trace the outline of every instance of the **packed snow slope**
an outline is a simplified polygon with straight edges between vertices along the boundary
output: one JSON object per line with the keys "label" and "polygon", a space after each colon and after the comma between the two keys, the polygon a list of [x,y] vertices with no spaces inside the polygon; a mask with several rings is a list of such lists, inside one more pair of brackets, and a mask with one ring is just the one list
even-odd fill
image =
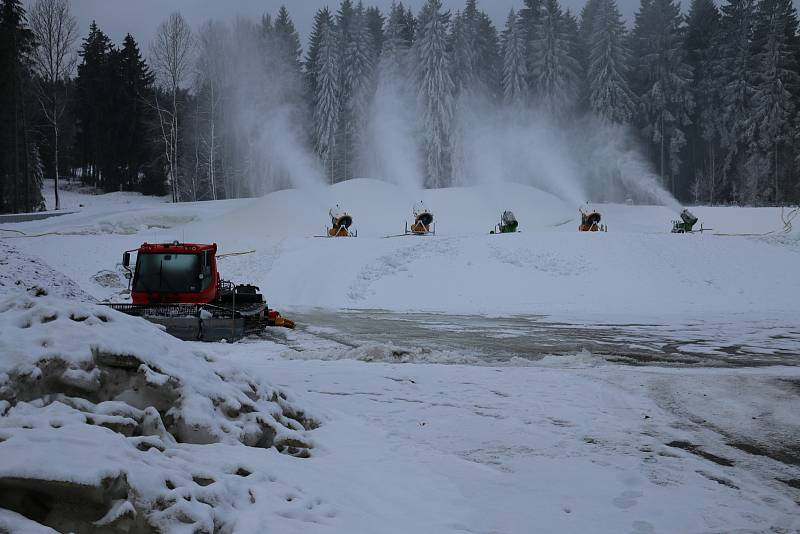
{"label": "packed snow slope", "polygon": [[[679,214],[661,206],[596,205],[609,229],[608,233],[578,233],[578,208],[533,187],[515,184],[413,191],[375,180],[358,179],[314,190],[283,190],[258,199],[173,205],[120,193],[98,197],[81,197],[83,212],[48,220],[7,226],[30,233],[60,232],[35,239],[15,239],[14,244],[42,257],[99,298],[119,300],[122,279],[114,280],[123,250],[136,248],[144,241],[218,242],[221,253],[254,251],[220,260],[223,277],[259,284],[277,308],[308,307],[440,311],[454,313],[501,314],[515,313],[543,315],[574,321],[589,320],[626,321],[675,317],[701,319],[714,315],[767,317],[797,313],[800,281],[789,268],[800,259],[799,230],[784,234],[779,208],[693,207],[709,233],[688,235],[670,234],[671,222]],[[402,233],[414,203],[421,199],[436,217],[436,236],[383,237]],[[358,239],[320,239],[329,223],[328,209],[337,204],[353,215]],[[488,235],[505,209],[512,209],[520,222],[521,234]],[[86,269],[86,258],[103,267],[99,272]],[[86,239],[86,235],[103,234],[104,239]]]}

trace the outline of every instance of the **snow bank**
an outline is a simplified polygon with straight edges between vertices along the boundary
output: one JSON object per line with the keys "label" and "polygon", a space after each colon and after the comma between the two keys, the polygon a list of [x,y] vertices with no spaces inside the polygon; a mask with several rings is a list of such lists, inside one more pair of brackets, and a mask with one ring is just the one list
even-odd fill
{"label": "snow bank", "polygon": [[[142,319],[130,317],[101,306],[69,302],[55,297],[18,294],[0,300],[0,449],[0,506],[59,529],[81,529],[89,523],[147,530],[187,523],[207,532],[226,522],[225,510],[248,500],[223,484],[204,490],[219,479],[248,476],[253,469],[238,468],[221,459],[195,464],[193,456],[216,455],[201,451],[205,447],[271,449],[301,458],[309,457],[312,444],[308,431],[319,425],[282,392],[263,381],[256,382],[236,366],[217,362],[213,356],[177,340]],[[49,495],[51,504],[33,508],[26,496]],[[41,462],[45,458],[59,458],[54,462]]]}
{"label": "snow bank", "polygon": [[7,242],[0,240],[0,296],[32,290],[36,293],[37,289],[45,289],[52,294],[67,298],[82,300],[89,300],[90,298],[76,283],[37,258],[24,254]]}

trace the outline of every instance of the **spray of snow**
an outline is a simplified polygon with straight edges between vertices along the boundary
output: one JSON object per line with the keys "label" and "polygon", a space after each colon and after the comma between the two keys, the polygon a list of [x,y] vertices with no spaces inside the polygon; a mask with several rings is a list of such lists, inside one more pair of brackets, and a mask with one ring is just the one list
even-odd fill
{"label": "spray of snow", "polygon": [[320,189],[325,181],[320,162],[304,139],[303,127],[306,123],[306,111],[303,104],[304,79],[271,49],[265,50],[261,30],[249,20],[239,18],[235,22],[223,52],[226,62],[225,83],[229,84],[230,94],[226,95],[225,105],[233,119],[233,134],[243,153],[239,156],[246,160],[241,163],[244,175],[242,179],[251,194],[258,195],[285,188],[312,190]]}
{"label": "spray of snow", "polygon": [[457,175],[457,181],[466,184],[494,184],[500,182],[516,182],[534,186],[559,197],[573,204],[581,204],[587,197],[580,167],[570,152],[564,131],[556,127],[542,114],[482,105],[473,98],[456,106],[459,111],[455,119],[459,135],[459,142],[455,147],[454,170]]}
{"label": "spray of snow", "polygon": [[406,190],[418,190],[422,188],[424,181],[421,161],[415,134],[413,114],[408,111],[414,109],[414,101],[409,97],[410,93],[401,89],[401,81],[382,79],[378,86],[370,111],[368,143],[362,159],[365,163],[367,175],[377,177],[395,184]]}
{"label": "spray of snow", "polygon": [[[546,111],[490,103],[480,96],[470,95],[457,102],[451,135],[454,185],[492,185],[505,182],[515,182],[533,186],[555,195],[573,205],[580,205],[587,201],[622,202],[630,199],[637,203],[662,205],[680,212],[680,204],[663,186],[626,127],[608,124],[593,118],[585,118],[567,126],[560,124]],[[413,110],[414,104],[405,80],[387,82],[382,80],[374,101],[370,118],[370,141],[362,157],[367,162],[369,175],[403,186],[420,189],[424,180]]]}

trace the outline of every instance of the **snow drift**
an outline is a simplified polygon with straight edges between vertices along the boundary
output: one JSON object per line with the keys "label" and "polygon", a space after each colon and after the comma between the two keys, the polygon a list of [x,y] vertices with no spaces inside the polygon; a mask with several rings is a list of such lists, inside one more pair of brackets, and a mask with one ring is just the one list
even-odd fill
{"label": "snow drift", "polygon": [[[319,424],[279,390],[262,381],[252,381],[246,373],[168,335],[146,321],[120,314],[101,306],[67,302],[59,298],[18,294],[0,301],[0,428],[0,506],[62,531],[104,527],[110,532],[173,530],[176,525],[192,524],[195,531],[212,531],[227,523],[223,513],[235,504],[248,501],[243,487],[231,488],[225,478],[247,477],[254,470],[235,462],[238,448],[272,449],[299,458],[309,457],[313,444],[308,432]],[[203,451],[205,446],[235,449],[229,453]],[[41,463],[42,458],[58,458],[53,463]]]}

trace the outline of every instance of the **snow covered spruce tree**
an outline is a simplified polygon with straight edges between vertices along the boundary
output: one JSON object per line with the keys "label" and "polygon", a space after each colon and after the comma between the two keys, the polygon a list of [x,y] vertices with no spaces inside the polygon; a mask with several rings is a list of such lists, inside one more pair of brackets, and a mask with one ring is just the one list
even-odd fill
{"label": "snow covered spruce tree", "polygon": [[712,111],[720,107],[717,101],[719,90],[714,85],[714,80],[709,67],[713,58],[714,51],[712,45],[719,29],[719,11],[712,0],[692,0],[687,19],[687,33],[685,43],[687,63],[694,73],[692,87],[695,106],[691,116],[692,123],[687,129],[687,139],[692,173],[690,177],[695,195],[710,203],[715,202],[717,185],[719,140],[716,124],[717,118]]}
{"label": "snow covered spruce tree", "polygon": [[756,84],[753,99],[753,120],[758,142],[751,147],[751,160],[755,159],[761,171],[757,174],[764,179],[772,177],[770,187],[765,183],[753,184],[756,188],[755,195],[763,194],[762,200],[770,199],[777,203],[782,199],[782,175],[791,159],[784,156],[791,154],[796,106],[793,96],[797,94],[800,83],[798,68],[796,43],[798,26],[796,12],[790,0],[761,0],[757,8],[755,35]]}
{"label": "snow covered spruce tree", "polygon": [[684,37],[680,7],[674,0],[642,0],[632,35],[631,44],[633,59],[634,88],[640,99],[641,103],[638,121],[645,137],[656,154],[657,166],[664,186],[675,194],[676,188],[675,178],[681,167],[681,152],[686,143],[685,128],[691,123],[690,114],[693,108],[693,99],[690,86],[692,73],[685,60]]}
{"label": "snow covered spruce tree", "polygon": [[732,0],[722,5],[719,29],[712,43],[713,57],[708,64],[709,78],[706,86],[713,96],[709,114],[717,133],[722,154],[721,168],[722,174],[721,184],[730,200],[737,201],[739,192],[743,190],[748,179],[747,163],[751,145],[754,141],[755,129],[752,110],[756,79],[752,42],[754,34],[755,14],[755,0]]}
{"label": "snow covered spruce tree", "polygon": [[546,110],[557,116],[562,116],[577,103],[580,85],[580,65],[576,57],[577,45],[574,29],[570,27],[569,17],[563,13],[557,0],[545,0],[533,38],[530,42],[529,54],[531,61],[529,74],[531,79],[533,98]]}
{"label": "snow covered spruce tree", "polygon": [[345,108],[342,114],[346,119],[342,126],[347,129],[345,141],[351,147],[344,159],[345,166],[343,179],[350,179],[359,168],[358,160],[364,149],[368,112],[375,90],[375,83],[373,37],[367,24],[366,13],[362,2],[359,2],[354,10],[349,39],[344,50],[343,67],[344,80],[341,87],[347,87],[347,98],[343,103]]}
{"label": "snow covered spruce tree", "polygon": [[402,3],[398,4],[393,2],[391,6],[384,30],[382,47],[378,63],[378,73],[379,83],[391,80],[397,80],[407,67],[408,59],[408,52],[411,45],[404,35],[405,23],[405,10]]}
{"label": "snow covered spruce tree", "polygon": [[315,148],[323,164],[328,181],[333,184],[337,175],[336,147],[337,135],[337,127],[339,123],[340,103],[340,60],[338,52],[338,44],[336,32],[332,25],[323,21],[319,29],[320,42],[316,62],[316,72],[314,76],[316,83],[316,90],[314,101]]}
{"label": "snow covered spruce tree", "polygon": [[449,137],[453,113],[453,94],[454,86],[450,73],[450,55],[448,51],[448,37],[449,13],[442,12],[442,0],[427,0],[418,17],[418,35],[414,46],[416,65],[415,70],[417,83],[418,111],[421,130],[421,145],[424,156],[426,176],[425,186],[431,188],[444,187],[450,184],[450,142]]}
{"label": "snow covered spruce tree", "polygon": [[527,83],[528,76],[525,37],[522,19],[516,15],[515,11],[512,9],[507,20],[506,27],[503,36],[503,59],[502,82],[503,100],[507,105],[522,106],[527,101],[528,88]]}
{"label": "snow covered spruce tree", "polygon": [[452,50],[451,73],[457,93],[476,93],[495,97],[499,88],[498,81],[499,67],[498,36],[495,27],[486,13],[478,9],[477,0],[467,0],[464,11],[457,13],[452,20],[451,46]]}
{"label": "snow covered spruce tree", "polygon": [[309,94],[315,95],[317,90],[317,84],[316,77],[318,70],[318,64],[319,50],[321,45],[323,28],[326,26],[332,27],[334,23],[333,18],[330,11],[327,7],[323,7],[316,12],[311,33],[310,33],[308,46],[304,64],[304,68]]}
{"label": "snow covered spruce tree", "polygon": [[466,174],[464,166],[466,159],[464,140],[466,132],[473,129],[476,118],[472,112],[476,107],[482,107],[484,102],[495,102],[500,97],[500,62],[497,31],[486,13],[478,9],[477,0],[467,0],[464,11],[456,14],[452,19],[450,40],[452,52],[450,66],[452,79],[454,83],[454,109],[450,132],[452,178],[454,182]]}
{"label": "snow covered spruce tree", "polygon": [[595,0],[595,7],[584,15],[592,18],[583,25],[589,27],[587,36],[588,60],[587,82],[588,86],[589,108],[596,115],[609,122],[621,124],[631,124],[635,111],[634,96],[629,88],[627,74],[630,54],[626,44],[625,28],[615,0]]}
{"label": "snow covered spruce tree", "polygon": [[342,0],[335,16],[335,27],[339,58],[339,104],[338,121],[336,126],[335,157],[337,161],[334,182],[350,179],[354,154],[354,144],[353,139],[354,129],[354,118],[351,112],[352,82],[347,73],[351,71],[350,60],[351,42],[354,38],[353,27],[356,16],[355,7],[352,0]]}

